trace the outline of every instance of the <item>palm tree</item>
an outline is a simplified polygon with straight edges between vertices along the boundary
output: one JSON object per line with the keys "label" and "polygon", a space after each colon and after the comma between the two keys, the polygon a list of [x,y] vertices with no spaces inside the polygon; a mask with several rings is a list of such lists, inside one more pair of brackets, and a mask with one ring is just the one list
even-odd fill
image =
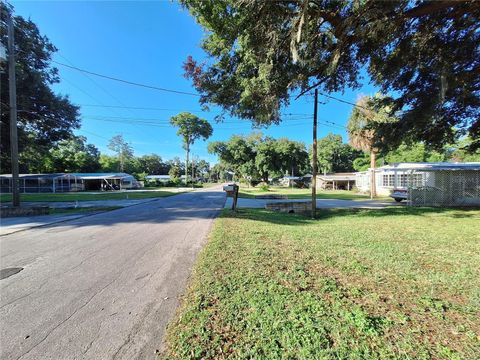
{"label": "palm tree", "polygon": [[375,103],[381,96],[370,97],[368,96],[363,96],[357,100],[356,104],[348,121],[347,128],[349,136],[349,142],[352,147],[370,153],[370,160],[371,182],[370,193],[372,198],[376,196],[376,187],[375,176],[376,160],[378,152],[378,148],[375,147],[375,131],[371,125],[374,123],[390,121],[394,119],[390,115],[390,109],[385,106],[379,109],[375,108]]}

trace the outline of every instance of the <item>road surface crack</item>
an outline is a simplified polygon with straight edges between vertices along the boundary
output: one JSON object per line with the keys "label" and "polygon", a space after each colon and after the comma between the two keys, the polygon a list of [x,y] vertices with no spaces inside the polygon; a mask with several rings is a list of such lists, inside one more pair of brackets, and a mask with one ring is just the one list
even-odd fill
{"label": "road surface crack", "polygon": [[38,342],[26,352],[19,356],[17,359],[18,360],[20,359],[29,353],[37,347],[47,339],[51,333],[55,331],[58,328],[65,323],[77,313],[90,303],[93,299],[96,296],[102,292],[109,286],[117,280],[122,273],[122,270],[117,276],[89,298],[83,305],[78,308],[53,328]]}

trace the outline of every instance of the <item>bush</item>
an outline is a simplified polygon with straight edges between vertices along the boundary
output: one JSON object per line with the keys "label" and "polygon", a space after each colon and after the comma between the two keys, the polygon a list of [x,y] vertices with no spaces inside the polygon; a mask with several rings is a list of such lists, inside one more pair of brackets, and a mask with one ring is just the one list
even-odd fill
{"label": "bush", "polygon": [[262,183],[260,186],[260,188],[261,190],[266,192],[269,191],[269,185],[265,183]]}

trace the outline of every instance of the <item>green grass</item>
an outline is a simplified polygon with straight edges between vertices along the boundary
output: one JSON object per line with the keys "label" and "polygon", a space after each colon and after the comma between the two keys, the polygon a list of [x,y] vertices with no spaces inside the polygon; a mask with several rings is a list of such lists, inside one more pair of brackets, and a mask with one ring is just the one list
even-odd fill
{"label": "green grass", "polygon": [[[84,193],[79,192],[73,193],[50,193],[28,194],[21,194],[21,201],[30,202],[65,202],[84,201],[107,200],[123,200],[127,199],[132,200],[163,197],[174,195],[179,193],[167,190],[166,190],[164,191],[136,191],[130,192],[126,191],[114,192]],[[11,194],[0,194],[0,202],[11,202]]]}
{"label": "green grass", "polygon": [[95,207],[89,207],[67,208],[55,208],[49,209],[49,214],[52,215],[65,215],[76,214],[91,213],[104,212],[114,210],[121,208],[123,207],[119,206],[97,206]]}
{"label": "green grass", "polygon": [[215,223],[208,243],[199,256],[189,288],[174,320],[168,327],[166,349],[160,358],[169,359],[456,359],[480,359],[480,210],[445,210],[398,208],[389,208],[382,210],[320,210],[318,219],[312,220],[297,214],[274,213],[258,209],[242,209],[237,215],[226,209]]}
{"label": "green grass", "polygon": [[[304,189],[280,187],[272,187],[267,191],[263,191],[260,187],[250,188],[241,186],[239,193],[239,197],[244,198],[253,198],[257,195],[287,195],[289,199],[302,199],[311,198],[311,189]],[[340,190],[325,190],[321,191],[317,191],[317,199],[329,199],[352,200],[362,200],[369,199],[368,195],[359,194],[352,191]]]}

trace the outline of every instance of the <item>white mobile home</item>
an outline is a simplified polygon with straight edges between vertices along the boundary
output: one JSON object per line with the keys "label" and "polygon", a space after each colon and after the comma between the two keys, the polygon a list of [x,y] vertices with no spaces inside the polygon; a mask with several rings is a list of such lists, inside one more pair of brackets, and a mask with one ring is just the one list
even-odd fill
{"label": "white mobile home", "polygon": [[[390,195],[393,190],[408,190],[408,198],[412,205],[422,205],[431,206],[435,205],[458,206],[480,205],[480,163],[396,163],[375,169],[375,182],[378,195]],[[356,173],[356,187],[363,192],[369,192],[372,170]]]}
{"label": "white mobile home", "polygon": [[[19,188],[21,193],[42,193],[46,192],[53,193],[63,192],[84,191],[116,190],[127,189],[134,189],[142,186],[132,175],[124,173],[54,173],[52,174],[19,174]],[[12,191],[12,178],[11,174],[2,174],[0,177],[0,193],[8,193]]]}

